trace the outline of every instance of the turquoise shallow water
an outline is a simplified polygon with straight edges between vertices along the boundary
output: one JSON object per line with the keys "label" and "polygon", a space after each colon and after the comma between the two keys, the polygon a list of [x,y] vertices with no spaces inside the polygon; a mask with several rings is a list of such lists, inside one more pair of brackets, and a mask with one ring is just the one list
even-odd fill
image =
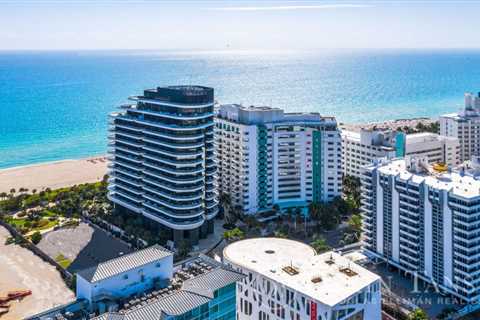
{"label": "turquoise shallow water", "polygon": [[180,84],[200,84],[214,87],[217,101],[224,103],[264,104],[282,107],[289,111],[317,111],[326,115],[334,115],[342,122],[360,122],[424,116],[435,117],[442,113],[458,110],[463,102],[463,91],[480,91],[480,51],[384,51],[345,51],[303,52],[282,54],[267,52],[142,52],[138,51],[92,52],[0,52],[0,168],[71,158],[78,158],[104,153],[106,149],[107,115],[131,95],[141,93],[142,89],[159,85]]}

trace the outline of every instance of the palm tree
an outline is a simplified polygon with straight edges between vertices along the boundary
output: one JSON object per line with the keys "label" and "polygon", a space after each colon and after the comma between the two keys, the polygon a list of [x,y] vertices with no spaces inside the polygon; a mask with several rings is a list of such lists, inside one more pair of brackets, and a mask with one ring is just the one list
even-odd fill
{"label": "palm tree", "polygon": [[16,192],[16,189],[15,188],[11,188],[10,190],[10,194],[13,196]]}
{"label": "palm tree", "polygon": [[224,215],[225,222],[228,224],[233,224],[235,221],[234,213],[232,209],[232,206],[231,197],[228,193],[224,193],[222,192],[219,197],[219,201],[221,206],[222,206]]}
{"label": "palm tree", "polygon": [[5,192],[1,192],[3,193],[0,193],[0,197],[3,201],[4,200],[8,197],[8,194]]}
{"label": "palm tree", "polygon": [[32,189],[32,194],[36,194],[37,190],[38,189]]}

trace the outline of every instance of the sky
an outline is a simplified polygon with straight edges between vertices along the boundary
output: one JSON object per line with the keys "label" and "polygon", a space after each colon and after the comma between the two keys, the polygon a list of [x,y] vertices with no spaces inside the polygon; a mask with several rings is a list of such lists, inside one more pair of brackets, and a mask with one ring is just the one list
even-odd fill
{"label": "sky", "polygon": [[0,0],[0,50],[17,50],[140,49],[199,50],[310,50],[326,48],[480,48],[478,33],[480,29],[480,1],[419,1],[349,1],[345,0],[329,1],[178,1],[130,0]]}

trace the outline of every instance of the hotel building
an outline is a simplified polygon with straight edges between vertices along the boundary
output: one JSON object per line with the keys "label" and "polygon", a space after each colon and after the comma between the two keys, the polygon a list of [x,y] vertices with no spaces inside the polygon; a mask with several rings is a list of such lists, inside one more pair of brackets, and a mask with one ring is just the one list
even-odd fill
{"label": "hotel building", "polygon": [[389,130],[379,130],[363,129],[359,132],[342,130],[343,169],[345,174],[360,178],[363,167],[370,165],[375,161],[382,158],[392,159],[391,158],[407,156],[426,156],[430,164],[440,163],[445,164],[450,167],[454,167],[460,164],[460,159],[459,155],[460,147],[458,139],[453,137],[447,137],[432,133],[427,132],[411,134],[405,134],[400,132]]}
{"label": "hotel building", "polygon": [[221,105],[216,120],[215,128],[219,191],[230,195],[233,206],[240,206],[244,213],[253,214],[271,209],[276,204],[282,209],[289,208],[305,207],[312,202],[326,202],[341,194],[342,186],[341,151],[341,140],[335,119],[331,117],[322,117],[317,113],[286,113],[278,108],[235,105]]}
{"label": "hotel building", "polygon": [[122,106],[123,111],[112,113],[110,123],[110,180],[108,197],[119,211],[126,211],[144,216],[154,222],[176,242],[186,238],[193,244],[213,231],[213,219],[218,211],[218,203],[214,178],[216,167],[214,159],[214,139],[213,135],[214,119],[214,92],[212,88],[196,86],[170,86],[146,90],[142,96],[129,97],[135,103]]}
{"label": "hotel building", "polygon": [[427,282],[436,284],[443,290],[469,302],[478,301],[480,290],[480,254],[480,225],[477,223],[480,217],[480,164],[474,160],[468,166],[451,172],[435,169],[429,166],[425,158],[407,158],[382,162],[366,167],[362,175],[362,205],[364,246],[369,253]]}
{"label": "hotel building", "polygon": [[252,319],[265,320],[283,319],[292,320],[381,320],[381,282],[378,276],[338,254],[333,252],[318,254],[308,245],[292,240],[276,238],[258,238],[238,241],[226,247],[223,252],[224,263],[247,276],[237,283],[237,320],[248,320]]}
{"label": "hotel building", "polygon": [[458,138],[460,145],[460,161],[462,162],[470,160],[472,156],[480,156],[480,93],[476,96],[471,93],[465,93],[465,107],[461,112],[457,113],[447,114],[440,117],[440,131],[441,135]]}

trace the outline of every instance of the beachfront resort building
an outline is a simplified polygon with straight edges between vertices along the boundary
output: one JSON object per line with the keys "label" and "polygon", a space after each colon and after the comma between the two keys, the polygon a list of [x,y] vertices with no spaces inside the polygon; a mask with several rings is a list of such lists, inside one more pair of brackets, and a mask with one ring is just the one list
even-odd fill
{"label": "beachfront resort building", "polygon": [[360,132],[342,130],[343,169],[345,174],[360,178],[363,167],[370,165],[375,161],[382,158],[392,159],[396,157],[413,156],[427,156],[429,164],[444,164],[450,167],[454,167],[460,164],[460,159],[459,155],[460,147],[458,139],[454,137],[448,137],[433,133],[426,132],[410,134],[406,134],[392,130],[370,129],[361,129]]}
{"label": "beachfront resort building", "polygon": [[188,260],[179,265],[173,265],[172,253],[159,246],[153,246],[100,264],[91,268],[79,272],[77,278],[77,300],[69,304],[51,309],[29,318],[29,320],[42,320],[59,319],[82,320],[86,319],[99,320],[115,319],[120,320],[153,319],[176,320],[236,320],[236,283],[244,279],[244,275],[206,256],[202,255]]}
{"label": "beachfront resort building", "polygon": [[462,162],[470,160],[472,156],[480,156],[480,91],[477,96],[471,93],[465,93],[465,105],[463,110],[457,113],[448,114],[440,116],[440,133],[446,136],[458,138],[460,145],[460,161]]}
{"label": "beachfront resort building", "polygon": [[216,170],[214,158],[214,89],[198,86],[170,86],[146,90],[142,96],[129,97],[135,103],[122,106],[123,111],[111,113],[110,125],[110,180],[108,196],[119,212],[125,211],[141,215],[157,223],[161,231],[176,243],[184,239],[195,245],[202,238],[213,232],[213,219],[218,211],[218,203],[214,177]]}
{"label": "beachfront resort building", "polygon": [[283,319],[294,320],[330,320],[334,319],[351,320],[381,320],[381,282],[378,276],[337,253],[331,252],[317,254],[313,248],[303,243],[287,239],[273,238],[258,238],[239,241],[231,244],[224,249],[223,255],[225,263],[240,272],[247,276],[237,284],[237,308],[238,320],[248,320],[252,319],[265,320]]}
{"label": "beachfront resort building", "polygon": [[362,209],[365,250],[372,255],[393,265],[404,271],[436,285],[443,290],[469,302],[478,301],[480,292],[479,272],[480,256],[480,244],[478,240],[480,229],[478,222],[480,215],[480,165],[478,158],[452,171],[446,171],[444,167],[429,166],[426,158],[407,157],[403,159],[395,159],[376,163],[365,168],[362,174]]}
{"label": "beachfront resort building", "polygon": [[230,195],[232,206],[240,207],[243,212],[251,214],[271,210],[274,205],[278,205],[280,209],[305,207],[312,202],[327,202],[341,194],[342,186],[341,151],[341,140],[336,121],[334,117],[323,117],[316,113],[286,113],[280,108],[233,105],[221,105],[217,114],[215,126],[216,152],[218,171],[219,191]]}

